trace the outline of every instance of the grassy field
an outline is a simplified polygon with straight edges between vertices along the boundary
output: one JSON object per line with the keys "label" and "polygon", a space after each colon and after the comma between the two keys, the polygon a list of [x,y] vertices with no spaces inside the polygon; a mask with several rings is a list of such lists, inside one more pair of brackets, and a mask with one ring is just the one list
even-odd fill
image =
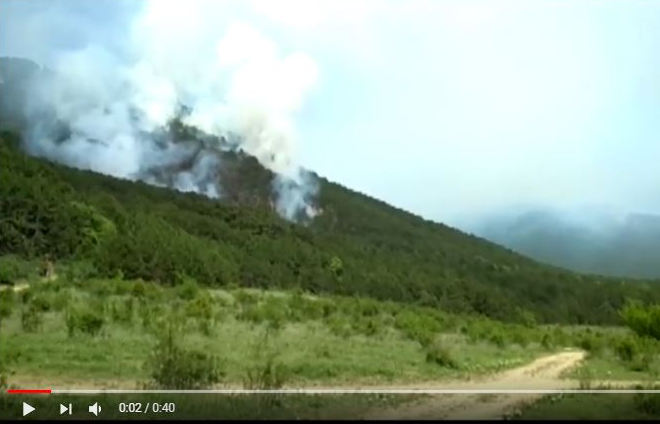
{"label": "grassy field", "polygon": [[244,289],[208,290],[189,280],[176,287],[166,287],[141,281],[95,280],[66,281],[62,278],[52,281],[33,281],[28,289],[15,293],[6,289],[2,294],[6,312],[0,327],[0,356],[12,372],[9,381],[41,380],[68,384],[76,382],[135,387],[149,382],[153,369],[149,361],[165,328],[176,327],[177,345],[212,354],[218,359],[222,384],[243,385],[250,370],[269,360],[279,370],[287,385],[322,384],[344,385],[415,382],[445,378],[463,378],[522,364],[557,347],[547,340],[560,334],[556,329],[542,330],[477,318],[452,315],[428,308],[344,297],[317,297],[300,292],[281,292]]}
{"label": "grassy field", "polygon": [[[208,289],[185,277],[169,286],[139,280],[111,279],[90,279],[77,273],[78,266],[58,268],[58,278],[44,279],[32,274],[11,286],[0,287],[0,386],[29,385],[55,387],[158,388],[191,388],[224,387],[267,388],[310,386],[348,386],[400,384],[467,378],[525,364],[537,357],[573,346],[589,352],[585,364],[564,377],[579,379],[585,389],[602,380],[645,381],[657,378],[660,361],[658,342],[643,338],[622,327],[567,326],[505,323],[473,315],[458,315],[423,306],[344,296],[320,296],[300,291],[281,291],[240,288]],[[207,412],[222,410],[226,416],[300,418],[339,417],[336,411],[344,411],[347,418],[364,409],[406,401],[406,396],[359,396],[342,396],[267,398],[256,408],[242,398],[216,398],[190,410],[187,416],[204,418]],[[643,418],[655,414],[655,398],[592,395],[548,397],[523,410],[522,417],[580,417],[592,411],[593,417],[632,414]]]}

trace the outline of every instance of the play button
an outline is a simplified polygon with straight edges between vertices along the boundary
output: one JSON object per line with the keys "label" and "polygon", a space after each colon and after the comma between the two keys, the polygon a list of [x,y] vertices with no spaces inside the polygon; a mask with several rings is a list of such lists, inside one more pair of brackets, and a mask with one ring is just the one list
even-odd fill
{"label": "play button", "polygon": [[23,402],[22,408],[23,406],[23,416],[25,416],[29,414],[35,410],[35,408],[28,404],[24,402]]}

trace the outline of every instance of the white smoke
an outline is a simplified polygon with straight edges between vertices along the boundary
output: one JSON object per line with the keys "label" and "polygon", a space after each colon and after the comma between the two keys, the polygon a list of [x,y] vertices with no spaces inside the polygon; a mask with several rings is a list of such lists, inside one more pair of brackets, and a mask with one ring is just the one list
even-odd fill
{"label": "white smoke", "polygon": [[[276,174],[273,185],[278,213],[290,219],[302,216],[313,217],[316,212],[311,203],[317,189],[316,182],[296,164],[296,136],[293,117],[317,79],[317,66],[311,58],[300,52],[283,54],[274,42],[245,22],[233,22],[228,25],[218,25],[218,5],[201,1],[152,0],[146,2],[129,24],[125,42],[128,54],[118,55],[98,44],[59,54],[52,78],[39,84],[32,96],[30,109],[35,122],[28,147],[35,153],[75,166],[125,178],[140,178],[155,184],[163,184],[162,180],[143,174],[146,169],[171,165],[180,157],[194,156],[194,163],[185,170],[177,169],[166,184],[183,191],[195,191],[211,197],[223,196],[217,184],[217,171],[222,165],[212,151],[216,146],[205,146],[203,150],[195,152],[193,147],[175,145],[153,135],[170,122],[185,104],[189,111],[182,119],[184,123],[219,138],[237,140],[239,148],[258,159],[261,164]],[[43,111],[47,107],[55,111],[51,121],[65,124],[69,132],[59,140],[54,139],[51,131],[43,131]]]}

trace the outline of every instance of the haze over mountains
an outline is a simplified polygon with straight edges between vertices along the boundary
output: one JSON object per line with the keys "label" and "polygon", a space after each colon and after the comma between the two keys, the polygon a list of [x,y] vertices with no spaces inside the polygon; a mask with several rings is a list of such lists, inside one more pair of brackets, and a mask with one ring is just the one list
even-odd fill
{"label": "haze over mountains", "polygon": [[649,214],[630,214],[622,216],[584,211],[579,216],[558,211],[538,209],[520,213],[508,213],[486,216],[467,225],[471,231],[483,237],[540,261],[582,272],[619,276],[630,276],[651,278],[660,276],[660,216]]}

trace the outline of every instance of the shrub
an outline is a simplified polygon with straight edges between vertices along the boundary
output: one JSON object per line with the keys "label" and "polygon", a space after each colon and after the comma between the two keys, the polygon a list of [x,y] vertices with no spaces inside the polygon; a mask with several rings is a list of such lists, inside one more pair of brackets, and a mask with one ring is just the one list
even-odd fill
{"label": "shrub", "polygon": [[577,370],[577,374],[579,382],[579,388],[583,390],[587,390],[591,389],[593,378],[593,373],[590,368],[586,367],[587,366],[582,366]]}
{"label": "shrub", "polygon": [[247,368],[244,380],[244,388],[252,390],[258,390],[277,389],[283,387],[289,377],[289,373],[286,367],[277,361],[278,352],[270,342],[271,332],[273,330],[267,328],[262,338],[258,339],[252,348],[253,354],[253,365]]}
{"label": "shrub", "polygon": [[133,297],[127,297],[123,299],[121,298],[114,298],[110,303],[110,314],[111,318],[114,322],[127,323],[132,322],[135,308],[134,305],[135,301]]}
{"label": "shrub", "polygon": [[378,319],[374,317],[363,317],[358,319],[354,319],[352,322],[352,326],[355,331],[359,333],[363,334],[367,336],[372,336],[380,332],[382,326]]}
{"label": "shrub", "polygon": [[275,329],[281,328],[282,325],[286,322],[288,314],[288,306],[286,301],[272,296],[267,296],[262,302],[251,304],[244,304],[241,312],[238,316],[239,319],[251,321],[255,323],[265,322],[271,327]]}
{"label": "shrub", "polygon": [[91,279],[91,278],[99,276],[99,272],[93,263],[88,261],[74,261],[76,262],[71,262],[64,267],[63,276],[66,280],[73,283],[77,283]]}
{"label": "shrub", "polygon": [[131,291],[132,295],[138,298],[141,298],[145,297],[147,291],[146,284],[141,280],[139,280],[135,282]]}
{"label": "shrub", "polygon": [[431,344],[437,332],[441,329],[439,323],[431,316],[410,311],[404,311],[396,315],[395,322],[395,327],[399,329],[408,338],[418,342],[424,347],[425,347]]}
{"label": "shrub", "polygon": [[176,280],[178,286],[176,292],[179,298],[186,300],[190,300],[194,299],[197,295],[199,291],[199,287],[197,283],[193,278],[189,277],[185,274],[177,273],[177,282]]}
{"label": "shrub", "polygon": [[188,302],[186,306],[186,314],[190,317],[198,321],[200,331],[205,335],[209,335],[214,322],[215,315],[214,314],[213,301],[207,291],[204,295],[201,291],[195,299]]}
{"label": "shrub", "polygon": [[183,336],[178,327],[173,323],[169,321],[157,335],[157,342],[146,364],[153,384],[158,387],[165,389],[196,389],[207,388],[219,382],[224,375],[219,359],[214,355],[201,351],[184,349],[181,345]]}
{"label": "shrub", "polygon": [[555,344],[553,338],[550,333],[545,332],[542,337],[541,342],[542,347],[546,349],[550,349],[554,347]]}
{"label": "shrub", "polygon": [[39,311],[44,312],[51,310],[52,306],[52,301],[47,295],[43,293],[39,293],[32,297],[31,302],[30,302],[33,307]]}
{"label": "shrub", "polygon": [[585,334],[580,338],[579,342],[579,346],[586,351],[593,355],[601,352],[604,347],[604,343],[602,339],[598,335],[592,334]]}
{"label": "shrub", "polygon": [[233,291],[233,295],[236,302],[241,305],[247,305],[254,304],[258,302],[259,298],[258,294],[251,292],[247,290],[240,289]]}
{"label": "shrub", "polygon": [[525,347],[529,344],[530,340],[528,334],[522,329],[519,328],[515,330],[512,329],[510,335],[511,333],[511,341],[516,344],[521,345],[519,346]]}
{"label": "shrub", "polygon": [[457,362],[454,358],[452,353],[449,347],[439,341],[436,341],[426,348],[426,360],[427,362],[436,364],[443,367],[455,369],[460,368]]}
{"label": "shrub", "polygon": [[57,311],[61,311],[65,309],[68,305],[72,297],[72,292],[69,290],[61,290],[55,294],[52,300],[52,306],[53,310]]}
{"label": "shrub", "polygon": [[651,368],[651,364],[653,360],[653,355],[649,352],[645,352],[635,357],[630,364],[629,367],[632,371],[645,372],[649,371]]}
{"label": "shrub", "polygon": [[69,336],[69,337],[73,337],[77,331],[94,336],[99,334],[105,322],[102,310],[94,309],[90,307],[78,307],[69,305],[65,312],[65,320]]}
{"label": "shrub", "polygon": [[645,307],[635,302],[628,302],[624,308],[620,311],[620,315],[627,326],[640,336],[645,336],[660,340],[660,305],[653,305]]}
{"label": "shrub", "polygon": [[489,341],[497,346],[497,347],[502,348],[506,345],[504,334],[500,331],[494,331],[489,338]]}
{"label": "shrub", "polygon": [[331,333],[339,337],[345,338],[353,335],[353,328],[350,321],[343,315],[335,314],[328,318],[326,322],[327,326]]}
{"label": "shrub", "polygon": [[158,323],[156,318],[163,315],[164,308],[158,304],[152,304],[147,301],[143,299],[140,299],[140,303],[139,314],[141,321],[143,327],[148,330],[152,330]]}
{"label": "shrub", "polygon": [[259,362],[247,369],[244,381],[244,388],[251,390],[258,390],[277,389],[283,387],[288,378],[288,371],[282,364],[276,362],[275,355],[270,355],[263,362]]}
{"label": "shrub", "polygon": [[36,270],[33,264],[14,255],[5,255],[0,257],[0,284],[12,284],[21,279],[26,279],[36,275]]}
{"label": "shrub", "polygon": [[2,290],[0,293],[0,323],[5,319],[10,317],[13,311],[15,299],[15,295],[13,290]]}
{"label": "shrub", "polygon": [[533,312],[529,310],[522,308],[518,307],[515,311],[514,316],[514,320],[518,323],[530,328],[534,327],[536,324],[536,318]]}
{"label": "shrub", "polygon": [[327,317],[335,311],[336,307],[333,302],[326,299],[312,299],[304,297],[298,290],[289,298],[288,305],[290,319],[294,321],[314,320]]}
{"label": "shrub", "polygon": [[636,340],[631,337],[627,337],[618,342],[615,346],[615,351],[617,355],[622,361],[627,362],[631,362],[639,354],[640,347]]}
{"label": "shrub", "polygon": [[43,323],[43,319],[40,310],[36,308],[32,303],[28,305],[23,307],[21,315],[21,321],[22,329],[26,332],[35,332],[40,329]]}

